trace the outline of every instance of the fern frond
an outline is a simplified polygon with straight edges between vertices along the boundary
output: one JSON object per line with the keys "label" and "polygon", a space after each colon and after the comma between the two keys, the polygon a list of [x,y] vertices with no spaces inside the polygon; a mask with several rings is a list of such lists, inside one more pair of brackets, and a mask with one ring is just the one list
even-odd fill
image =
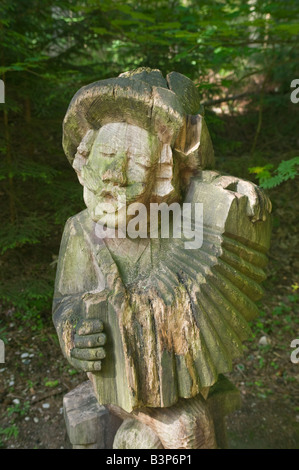
{"label": "fern frond", "polygon": [[270,171],[273,167],[272,163],[264,166],[265,167],[255,167],[249,168],[249,173],[254,173],[259,181],[260,186],[265,189],[271,189],[275,187],[288,180],[293,179],[299,174],[299,157],[295,157],[286,161],[282,161],[274,172],[274,176]]}
{"label": "fern frond", "polygon": [[3,225],[0,229],[0,253],[3,254],[8,250],[18,248],[27,244],[33,245],[39,243],[46,236],[50,233],[50,226],[47,219],[47,216],[39,216],[36,214],[32,213],[17,224],[9,224]]}
{"label": "fern frond", "polygon": [[50,307],[51,301],[53,294],[53,287],[54,283],[52,279],[40,278],[29,278],[25,279],[14,279],[0,283],[0,298],[1,300],[13,305],[19,309],[29,310],[33,308],[33,305],[37,310],[41,310],[46,307]]}
{"label": "fern frond", "polygon": [[61,173],[52,167],[48,165],[46,165],[32,161],[29,161],[25,159],[18,159],[13,165],[12,167],[8,167],[4,162],[0,167],[0,180],[8,179],[6,178],[10,177],[14,177],[19,178],[25,181],[31,178],[33,179],[42,180],[46,183],[49,183]]}

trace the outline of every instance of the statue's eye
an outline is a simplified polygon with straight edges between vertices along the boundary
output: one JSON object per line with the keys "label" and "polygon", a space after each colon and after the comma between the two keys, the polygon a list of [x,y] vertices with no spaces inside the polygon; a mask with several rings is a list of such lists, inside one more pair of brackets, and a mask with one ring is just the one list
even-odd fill
{"label": "statue's eye", "polygon": [[128,158],[129,164],[133,165],[137,165],[146,169],[151,167],[150,160],[145,156],[140,154],[130,155],[129,153]]}
{"label": "statue's eye", "polygon": [[111,158],[115,156],[115,153],[114,152],[102,151],[101,152],[101,153],[104,157]]}

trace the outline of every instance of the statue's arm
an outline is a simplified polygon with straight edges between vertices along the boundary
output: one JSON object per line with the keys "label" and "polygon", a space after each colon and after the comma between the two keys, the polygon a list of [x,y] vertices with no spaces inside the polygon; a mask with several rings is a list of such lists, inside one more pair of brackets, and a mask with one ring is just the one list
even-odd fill
{"label": "statue's arm", "polygon": [[[101,370],[101,361],[105,356],[105,352],[103,348],[106,338],[103,332],[103,325],[100,319],[94,318],[87,318],[85,299],[90,297],[88,285],[92,286],[92,280],[89,279],[91,269],[88,269],[88,262],[84,267],[84,261],[82,264],[82,251],[86,256],[83,258],[90,259],[87,252],[88,248],[84,242],[83,238],[78,240],[78,235],[74,232],[74,228],[72,224],[72,219],[69,219],[65,227],[61,243],[56,278],[53,305],[53,320],[58,336],[61,348],[64,355],[73,367],[80,370],[87,371]],[[78,251],[78,241],[80,246]],[[81,282],[83,276],[84,283]],[[98,296],[95,293],[93,297]]]}

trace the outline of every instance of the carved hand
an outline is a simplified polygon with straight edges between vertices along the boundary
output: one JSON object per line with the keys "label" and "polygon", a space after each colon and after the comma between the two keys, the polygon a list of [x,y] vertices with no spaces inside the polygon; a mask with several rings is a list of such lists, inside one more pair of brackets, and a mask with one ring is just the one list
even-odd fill
{"label": "carved hand", "polygon": [[253,183],[235,177],[229,176],[220,176],[213,181],[213,184],[223,187],[225,189],[231,190],[243,195],[247,196],[248,200],[247,209],[247,214],[250,218],[252,222],[262,221],[266,220],[266,216],[271,212],[272,206],[270,200],[263,190]]}
{"label": "carved hand", "polygon": [[103,323],[97,319],[81,319],[76,328],[76,333],[74,337],[74,343],[75,347],[70,352],[74,367],[87,372],[97,371],[101,370],[101,362],[105,357],[105,352],[102,346],[106,343],[106,336],[103,332]]}

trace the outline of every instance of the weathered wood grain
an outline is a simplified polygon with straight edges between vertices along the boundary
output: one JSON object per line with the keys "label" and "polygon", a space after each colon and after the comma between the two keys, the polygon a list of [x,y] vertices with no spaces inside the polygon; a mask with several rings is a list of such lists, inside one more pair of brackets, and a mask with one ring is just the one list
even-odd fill
{"label": "weathered wood grain", "polygon": [[[262,295],[260,284],[265,277],[266,254],[269,247],[271,204],[263,192],[250,182],[204,170],[214,165],[213,147],[204,118],[200,111],[200,97],[197,89],[190,80],[174,71],[164,79],[160,71],[143,68],[111,79],[99,81],[81,88],[72,99],[63,123],[63,146],[68,159],[72,164],[84,189],[84,199],[88,209],[68,220],[62,240],[57,271],[53,309],[53,317],[63,352],[72,365],[88,372],[99,403],[113,405],[128,413],[135,412],[135,418],[152,428],[166,448],[215,448],[213,425],[205,400],[209,388],[216,383],[220,374],[230,371],[234,360],[242,354],[242,342],[250,336],[249,323],[257,314],[256,302]],[[148,237],[144,239],[126,238],[97,237],[96,223],[102,216],[101,202],[107,201],[115,205],[118,196],[126,197],[129,202],[143,202],[147,212],[152,202],[203,204],[203,244],[197,249],[186,249],[186,235],[181,238]],[[125,205],[119,221],[126,221]]]}

